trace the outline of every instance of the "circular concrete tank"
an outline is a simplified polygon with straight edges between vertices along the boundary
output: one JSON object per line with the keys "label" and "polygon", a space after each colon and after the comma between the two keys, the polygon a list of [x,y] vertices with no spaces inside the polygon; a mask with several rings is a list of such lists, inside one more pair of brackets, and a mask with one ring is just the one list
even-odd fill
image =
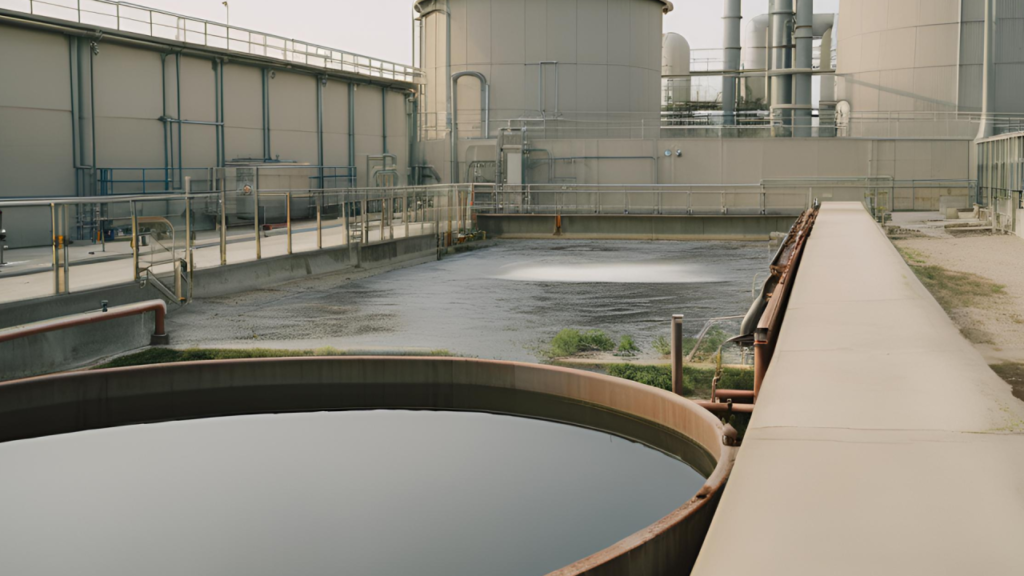
{"label": "circular concrete tank", "polygon": [[[691,49],[687,40],[679,34],[671,32],[663,34],[662,51],[662,89],[662,106],[668,106],[688,103],[691,98],[691,81],[689,77],[691,60]],[[677,76],[686,76],[681,78]]]}
{"label": "circular concrete tank", "polygon": [[[299,358],[185,363],[71,373],[6,383],[0,387],[0,442],[40,438],[30,443],[16,443],[20,451],[31,450],[36,442],[62,441],[40,437],[137,424],[243,415],[358,410],[421,410],[502,414],[557,422],[609,433],[676,455],[707,479],[693,498],[650,526],[553,574],[565,575],[646,573],[644,569],[656,565],[663,573],[688,573],[696,558],[735,456],[735,449],[721,445],[722,425],[709,413],[685,399],[651,387],[586,372],[536,365],[447,358],[349,358]],[[298,550],[314,552],[310,545],[325,537],[329,541],[339,535],[303,533]],[[299,507],[304,496],[290,495],[288,485],[279,485],[264,497],[292,498]],[[407,510],[380,510],[389,522],[410,522]],[[109,521],[132,508],[119,505],[94,518],[95,522]],[[284,506],[277,521],[294,523],[299,519],[296,506]],[[155,551],[172,549],[177,542],[157,540],[145,545]],[[151,498],[173,497],[180,488],[172,484],[168,490],[153,489]],[[147,449],[123,434],[119,450]],[[208,462],[222,466],[232,461],[232,451],[223,452]],[[319,446],[330,447],[330,435],[316,439]],[[271,467],[256,464],[261,474],[276,474]],[[90,461],[77,457],[75,465],[88,469]],[[245,502],[239,502],[238,514],[247,515]],[[193,563],[202,556],[178,555]],[[96,560],[107,552],[92,549]],[[260,532],[258,522],[250,527]],[[244,547],[232,552],[244,554]]]}
{"label": "circular concrete tank", "polygon": [[490,87],[490,135],[484,132],[479,78],[462,78],[458,83],[458,109],[456,113],[460,138],[495,137],[499,126],[505,126],[508,120],[542,119],[627,121],[658,117],[660,96],[662,17],[673,5],[665,0],[610,0],[603,2],[500,0],[420,0],[414,5],[422,30],[419,51],[426,76],[425,95],[421,103],[421,121],[426,139],[441,139],[447,137],[450,76],[467,70],[483,75]]}

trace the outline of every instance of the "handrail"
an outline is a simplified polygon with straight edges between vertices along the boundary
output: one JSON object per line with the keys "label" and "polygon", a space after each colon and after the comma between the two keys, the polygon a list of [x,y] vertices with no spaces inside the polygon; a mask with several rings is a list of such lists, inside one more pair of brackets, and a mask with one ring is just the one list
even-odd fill
{"label": "handrail", "polygon": [[119,306],[94,312],[79,315],[57,318],[0,331],[0,343],[7,342],[31,336],[74,327],[81,326],[153,312],[155,313],[155,329],[151,341],[151,345],[164,345],[170,342],[165,330],[166,303],[162,300],[150,300],[137,303]]}
{"label": "handrail", "polygon": [[[40,0],[28,0],[28,15],[38,15],[126,32],[264,57],[365,76],[419,84],[423,79],[422,71],[410,65],[401,64],[352,52],[230,25],[136,4],[106,0],[90,0],[89,4],[105,8],[85,9],[81,3],[72,6]],[[26,13],[24,9],[10,8],[14,11]],[[56,14],[71,14],[69,19]]]}

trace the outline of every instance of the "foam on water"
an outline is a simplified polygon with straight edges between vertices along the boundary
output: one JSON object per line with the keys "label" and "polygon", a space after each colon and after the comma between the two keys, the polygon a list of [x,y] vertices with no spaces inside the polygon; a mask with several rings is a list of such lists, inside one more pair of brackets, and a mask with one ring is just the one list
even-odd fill
{"label": "foam on water", "polygon": [[612,262],[608,263],[560,263],[542,264],[530,263],[505,266],[493,277],[497,279],[530,282],[564,283],[681,284],[719,282],[719,278],[711,274],[702,266],[698,265],[662,262]]}

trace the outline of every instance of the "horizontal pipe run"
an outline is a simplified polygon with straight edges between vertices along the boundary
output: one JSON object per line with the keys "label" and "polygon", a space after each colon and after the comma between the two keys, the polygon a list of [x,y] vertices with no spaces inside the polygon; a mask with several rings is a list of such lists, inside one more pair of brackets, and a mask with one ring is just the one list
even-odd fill
{"label": "horizontal pipe run", "polygon": [[165,320],[167,309],[166,303],[162,300],[150,300],[142,302],[110,308],[106,311],[99,311],[73,316],[54,319],[22,326],[8,330],[0,331],[0,343],[11,341],[40,334],[117,319],[154,312],[156,318],[153,343],[166,343]]}
{"label": "horizontal pipe run", "polygon": [[731,400],[744,403],[752,403],[755,396],[752,390],[721,390],[715,390],[715,398],[722,400]]}
{"label": "horizontal pipe run", "polygon": [[721,403],[705,401],[693,401],[699,406],[715,414],[752,414],[754,410],[754,405],[750,404],[743,404]]}

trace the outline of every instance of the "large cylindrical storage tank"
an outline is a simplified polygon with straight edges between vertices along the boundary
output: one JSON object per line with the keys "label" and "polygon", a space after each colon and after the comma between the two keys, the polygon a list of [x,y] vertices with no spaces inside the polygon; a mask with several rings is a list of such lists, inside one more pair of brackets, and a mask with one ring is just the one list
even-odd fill
{"label": "large cylindrical storage tank", "polygon": [[662,48],[662,106],[670,106],[690,103],[691,95],[691,87],[690,68],[691,50],[688,41],[681,35],[671,32],[663,35]]}
{"label": "large cylindrical storage tank", "polygon": [[[977,132],[977,124],[959,113],[976,113],[981,111],[983,63],[985,0],[938,0],[926,2],[915,0],[889,0],[885,2],[844,2],[839,15],[838,35],[837,100],[849,102],[852,116],[848,134],[858,136],[945,137],[973,137]],[[1024,81],[1024,46],[1019,41],[1019,30],[1024,29],[1024,0],[996,0],[995,77],[995,114],[1024,114],[1024,100],[1019,97]]]}
{"label": "large cylindrical storage tank", "polygon": [[450,77],[466,70],[483,74],[490,86],[490,134],[484,133],[480,81],[474,77],[462,77],[458,82],[458,108],[455,112],[460,138],[496,137],[498,128],[512,121],[532,129],[561,129],[560,137],[568,136],[565,130],[574,130],[572,137],[605,136],[599,128],[587,134],[586,127],[657,119],[660,114],[662,17],[673,6],[666,0],[420,0],[414,5],[422,28],[420,66],[426,73],[425,99],[420,103],[422,133],[425,139],[446,139],[449,125]]}

